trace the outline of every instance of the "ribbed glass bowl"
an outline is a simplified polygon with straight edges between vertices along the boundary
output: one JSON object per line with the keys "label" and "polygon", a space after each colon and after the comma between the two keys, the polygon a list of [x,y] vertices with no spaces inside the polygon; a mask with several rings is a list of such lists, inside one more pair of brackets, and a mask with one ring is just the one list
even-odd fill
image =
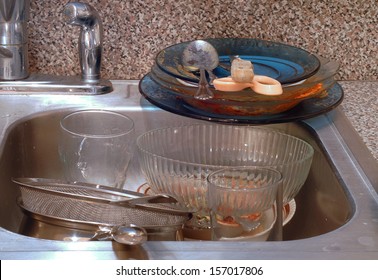
{"label": "ribbed glass bowl", "polygon": [[229,166],[261,166],[275,168],[283,174],[284,196],[284,203],[288,202],[295,197],[307,178],[311,164],[314,151],[311,145],[300,139],[272,129],[255,127],[214,124],[194,124],[175,127],[161,128],[149,131],[139,136],[137,140],[137,144],[141,168],[149,185],[154,192],[171,194],[192,211],[207,214],[208,210],[206,198],[207,185],[206,178],[212,172]]}

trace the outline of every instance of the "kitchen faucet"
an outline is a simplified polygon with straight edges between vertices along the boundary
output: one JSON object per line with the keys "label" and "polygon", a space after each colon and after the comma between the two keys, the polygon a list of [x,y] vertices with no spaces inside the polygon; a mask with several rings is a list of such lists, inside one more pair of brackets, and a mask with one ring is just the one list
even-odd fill
{"label": "kitchen faucet", "polygon": [[100,17],[96,10],[88,4],[77,2],[71,2],[65,5],[63,12],[65,19],[68,24],[77,25],[81,27],[79,42],[79,54],[81,70],[81,76],[64,76],[48,75],[28,72],[27,23],[29,16],[30,5],[29,0],[0,0],[0,94],[7,94],[16,92],[39,93],[54,93],[83,94],[101,94],[111,92],[114,88],[109,80],[101,79],[100,73],[102,54],[103,33],[102,24]]}
{"label": "kitchen faucet", "polygon": [[16,80],[28,77],[28,46],[27,21],[29,17],[29,0],[0,0],[0,80]]}

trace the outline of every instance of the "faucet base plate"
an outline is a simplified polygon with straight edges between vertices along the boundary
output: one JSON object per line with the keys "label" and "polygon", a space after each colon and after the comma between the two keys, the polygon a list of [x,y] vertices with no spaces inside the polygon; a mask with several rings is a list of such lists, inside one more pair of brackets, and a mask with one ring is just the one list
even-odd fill
{"label": "faucet base plate", "polygon": [[112,83],[109,80],[101,79],[95,82],[89,82],[83,81],[79,76],[60,76],[45,74],[36,74],[32,73],[27,79],[10,81],[0,80],[0,94],[37,94],[45,93],[54,94],[62,94],[85,95],[94,95],[105,94],[113,91]]}

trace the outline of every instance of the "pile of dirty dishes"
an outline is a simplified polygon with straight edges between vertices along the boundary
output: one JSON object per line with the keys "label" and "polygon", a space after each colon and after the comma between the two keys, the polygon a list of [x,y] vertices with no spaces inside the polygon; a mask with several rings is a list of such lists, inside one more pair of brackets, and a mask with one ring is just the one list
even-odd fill
{"label": "pile of dirty dishes", "polygon": [[[311,98],[322,98],[326,96],[329,90],[335,83],[335,76],[339,67],[338,63],[314,55],[302,49],[280,43],[255,39],[235,38],[224,38],[220,39],[209,39],[182,43],[168,47],[159,52],[156,58],[156,62],[149,73],[141,80],[140,89],[142,94],[148,97],[154,104],[165,106],[163,94],[150,96],[149,91],[153,85],[155,90],[160,88],[164,94],[173,96],[190,107],[204,114],[219,114],[227,116],[259,116],[276,114],[288,111],[304,100]],[[270,79],[278,81],[282,87],[282,94],[276,95],[258,94],[253,87],[232,91],[215,90],[214,81],[223,79],[231,76],[231,62],[236,58],[252,62],[254,73],[260,77],[265,76]]]}
{"label": "pile of dirty dishes", "polygon": [[251,166],[274,168],[283,174],[283,204],[289,203],[297,194],[303,185],[309,173],[312,161],[314,150],[308,143],[298,138],[273,129],[247,126],[234,126],[208,123],[206,124],[195,124],[155,129],[147,132],[138,137],[137,142],[140,163],[143,172],[150,187],[154,193],[163,193],[172,195],[192,212],[197,219],[197,226],[201,226],[201,219],[204,218],[204,227],[206,227],[206,219],[209,215],[207,196],[207,177],[212,172],[229,167]]}

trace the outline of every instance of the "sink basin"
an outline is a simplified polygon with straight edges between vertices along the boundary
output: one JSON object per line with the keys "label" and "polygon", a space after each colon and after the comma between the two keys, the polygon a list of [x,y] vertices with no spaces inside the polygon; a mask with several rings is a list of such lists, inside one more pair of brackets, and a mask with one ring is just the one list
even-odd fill
{"label": "sink basin", "polygon": [[[114,81],[114,93],[102,96],[75,96],[53,95],[1,96],[3,106],[7,105],[8,115],[2,119],[1,127],[3,132],[1,141],[0,162],[0,259],[40,259],[66,257],[78,251],[91,258],[104,259],[173,259],[204,259],[241,258],[369,258],[378,257],[378,202],[374,178],[363,168],[368,156],[360,146],[354,145],[358,153],[352,151],[345,139],[351,140],[357,135],[348,125],[344,115],[337,110],[329,114],[302,122],[268,125],[307,141],[314,147],[315,151],[313,162],[308,178],[300,192],[295,198],[296,210],[294,217],[284,228],[284,240],[279,242],[251,242],[179,241],[150,241],[142,246],[130,247],[108,241],[86,242],[70,242],[49,240],[26,236],[20,233],[22,222],[25,217],[16,202],[18,190],[11,178],[22,177],[63,178],[63,169],[59,160],[57,145],[59,136],[59,122],[62,117],[72,111],[80,109],[100,108],[122,112],[134,119],[137,134],[153,128],[196,122],[200,121],[178,116],[158,109],[139,95],[136,81]],[[124,188],[135,190],[146,181],[139,169],[138,160],[135,156],[130,166]],[[364,158],[359,162],[357,156]]]}

